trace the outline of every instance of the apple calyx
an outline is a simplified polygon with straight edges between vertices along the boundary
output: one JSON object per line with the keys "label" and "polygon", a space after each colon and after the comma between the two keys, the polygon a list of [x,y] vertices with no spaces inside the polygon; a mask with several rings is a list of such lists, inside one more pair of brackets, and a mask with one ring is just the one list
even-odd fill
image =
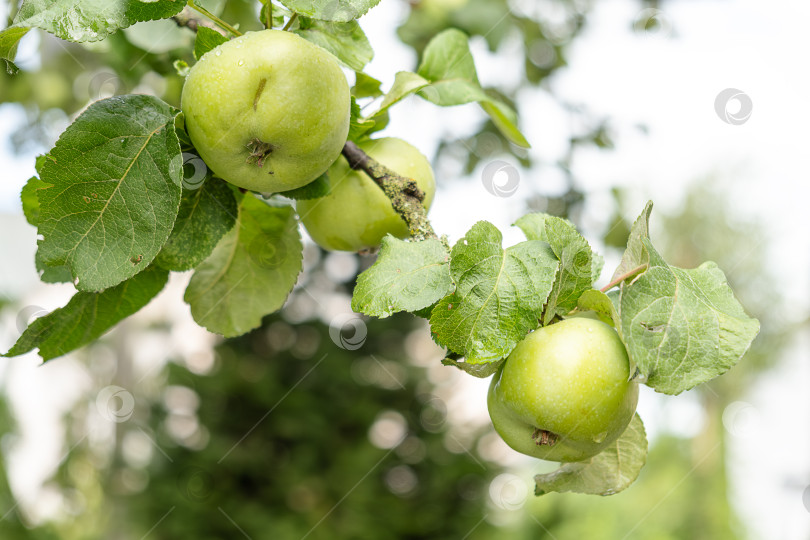
{"label": "apple calyx", "polygon": [[532,439],[537,446],[553,446],[557,442],[559,438],[556,434],[539,428],[535,428],[532,434]]}
{"label": "apple calyx", "polygon": [[[272,152],[274,148],[272,144],[262,141],[258,138],[254,138],[248,143],[247,147],[250,153],[246,161],[249,163],[255,163],[259,168],[263,168],[264,161]],[[269,170],[269,174],[273,174],[273,172]]]}

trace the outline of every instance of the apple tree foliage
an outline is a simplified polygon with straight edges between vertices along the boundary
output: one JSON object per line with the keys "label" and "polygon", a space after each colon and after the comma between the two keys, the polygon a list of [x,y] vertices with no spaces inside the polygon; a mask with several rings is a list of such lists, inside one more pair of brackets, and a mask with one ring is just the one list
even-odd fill
{"label": "apple tree foliage", "polygon": [[[226,337],[245,334],[283,306],[302,269],[302,245],[292,199],[321,197],[329,191],[324,179],[284,194],[254,193],[236,189],[207,171],[199,178],[200,159],[185,132],[181,111],[154,96],[124,95],[92,102],[62,134],[53,149],[37,160],[36,172],[21,193],[25,217],[39,232],[36,265],[44,282],[72,282],[78,292],[66,305],[34,321],[5,356],[16,356],[35,349],[47,361],[91,342],[141,308],[162,290],[170,272],[194,271],[184,297],[197,323]],[[375,263],[359,277],[352,303],[353,310],[377,318],[405,311],[428,320],[434,341],[448,350],[444,362],[477,377],[490,377],[526,334],[576,312],[592,311],[616,329],[628,352],[633,376],[656,391],[674,396],[724,373],[739,361],[760,329],[758,321],[746,315],[716,264],[707,262],[694,269],[677,268],[664,261],[650,241],[650,202],[632,227],[624,256],[607,287],[595,289],[604,262],[568,220],[532,212],[516,221],[527,240],[504,247],[502,233],[491,223],[479,221],[451,249],[445,238],[384,239]],[[355,72],[349,141],[361,142],[387,126],[390,108],[412,94],[441,107],[478,103],[511,148],[528,146],[513,109],[480,84],[465,32],[451,28],[429,38],[416,71],[399,71],[390,89],[362,71],[374,52],[357,20],[381,0],[281,0],[277,3],[264,2],[260,16],[266,27],[284,27],[332,53],[344,67]],[[93,0],[24,0],[11,26],[0,33],[0,55],[9,74],[17,71],[14,61],[18,42],[33,27],[63,39],[76,42],[95,42],[136,23],[176,17],[186,6],[207,13],[191,0],[98,2]],[[645,461],[647,441],[638,415],[615,443],[588,461],[564,464],[556,472],[537,476],[537,494],[566,491],[606,495],[621,491],[634,481]],[[193,55],[198,59],[240,31],[214,17],[222,32],[199,25]],[[184,74],[190,66],[177,61],[177,71]]]}

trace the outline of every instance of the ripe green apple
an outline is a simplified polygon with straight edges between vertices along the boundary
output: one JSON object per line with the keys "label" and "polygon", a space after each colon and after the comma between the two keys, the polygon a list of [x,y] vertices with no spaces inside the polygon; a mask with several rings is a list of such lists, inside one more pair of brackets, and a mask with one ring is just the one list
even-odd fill
{"label": "ripe green apple", "polygon": [[350,118],[350,92],[346,78],[335,58],[325,50],[292,33],[278,30],[265,30],[248,33],[223,44],[205,54],[190,70],[183,87],[181,106],[189,135],[203,160],[217,176],[239,187],[262,192],[280,192],[303,186],[321,175],[339,155],[347,137]]}
{"label": "ripe green apple", "polygon": [[588,318],[572,318],[535,330],[519,343],[493,378],[488,392],[488,410],[495,429],[508,445],[517,451],[541,459],[565,462],[580,461],[596,455],[621,435],[634,415],[638,398],[638,383],[630,380],[628,354],[616,331],[606,323]]}
{"label": "ripe green apple", "polygon": [[[409,235],[407,224],[394,210],[390,200],[378,185],[362,171],[351,169],[342,155],[328,170],[331,193],[319,199],[297,201],[297,210],[301,220],[314,241],[326,250],[359,251],[379,246],[384,236],[390,234],[403,239]],[[405,141],[397,138],[382,138],[361,143],[359,147],[371,157],[397,174],[413,179],[425,194],[424,207],[429,210],[435,191],[435,181],[429,161],[414,147]]]}

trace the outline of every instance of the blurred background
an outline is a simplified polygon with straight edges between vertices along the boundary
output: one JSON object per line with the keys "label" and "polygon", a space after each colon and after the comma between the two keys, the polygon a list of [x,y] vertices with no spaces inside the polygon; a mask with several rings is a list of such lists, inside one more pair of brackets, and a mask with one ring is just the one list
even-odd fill
{"label": "blurred background", "polygon": [[[475,104],[442,110],[415,97],[393,109],[385,134],[406,138],[433,160],[439,189],[431,213],[435,229],[455,242],[478,220],[487,219],[504,230],[507,245],[522,239],[510,224],[527,211],[543,211],[572,219],[607,261],[603,285],[621,256],[630,225],[649,198],[655,201],[651,236],[671,264],[691,268],[708,259],[718,262],[748,312],[759,319],[763,330],[744,359],[725,376],[677,397],[663,396],[643,387],[639,407],[650,441],[649,459],[636,485],[608,499],[567,493],[533,497],[533,475],[556,467],[512,452],[493,432],[485,409],[487,383],[444,366],[424,322],[407,316],[372,321],[352,314],[349,303],[354,278],[374,259],[305,247],[305,271],[284,309],[247,336],[225,341],[197,327],[181,297],[189,275],[175,275],[161,296],[94,345],[42,366],[36,354],[0,361],[0,537],[4,539],[347,538],[471,538],[810,539],[810,352],[808,334],[810,195],[806,94],[809,4],[798,0],[619,1],[531,0],[384,0],[360,21],[377,53],[366,71],[389,88],[397,70],[414,70],[429,38],[449,26],[468,32],[482,84],[517,107],[531,150],[508,145]],[[67,303],[73,287],[40,283],[33,263],[37,232],[22,217],[18,192],[34,171],[34,157],[49,150],[62,130],[92,101],[120,93],[149,93],[177,106],[182,84],[172,62],[191,59],[192,32],[169,21],[141,23],[96,44],[76,45],[33,30],[20,42],[17,76],[0,73],[0,254],[0,351],[9,349],[31,320]],[[199,1],[243,30],[260,29],[255,0]],[[1,0],[0,28],[12,18],[19,2]]]}

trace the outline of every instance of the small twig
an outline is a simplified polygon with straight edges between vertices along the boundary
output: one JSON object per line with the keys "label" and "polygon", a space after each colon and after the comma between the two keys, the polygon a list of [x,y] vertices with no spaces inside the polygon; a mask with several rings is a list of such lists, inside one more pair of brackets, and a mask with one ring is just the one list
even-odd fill
{"label": "small twig", "polygon": [[243,34],[237,30],[232,26],[218,17],[201,6],[197,5],[193,0],[188,0],[188,6],[204,15],[210,19],[216,24],[225,30],[229,32],[235,36],[240,36]]}
{"label": "small twig", "polygon": [[297,18],[298,17],[298,13],[294,12],[283,28],[282,30],[284,31],[288,31],[291,27],[294,22]]}
{"label": "small twig", "polygon": [[423,203],[425,195],[418,187],[413,179],[400,176],[373,159],[364,152],[353,142],[347,140],[342,152],[352,169],[364,171],[383,191],[390,200],[395,211],[401,216],[408,226],[411,237],[417,240],[437,237],[427,217],[427,213]]}
{"label": "small twig", "polygon": [[637,267],[619,276],[613,280],[601,289],[600,288],[601,292],[605,292],[618,285],[622,282],[647,269],[649,265],[645,264]]}
{"label": "small twig", "polygon": [[272,29],[273,24],[272,21],[272,0],[267,0],[265,7],[265,12],[266,16],[265,25],[266,29]]}

